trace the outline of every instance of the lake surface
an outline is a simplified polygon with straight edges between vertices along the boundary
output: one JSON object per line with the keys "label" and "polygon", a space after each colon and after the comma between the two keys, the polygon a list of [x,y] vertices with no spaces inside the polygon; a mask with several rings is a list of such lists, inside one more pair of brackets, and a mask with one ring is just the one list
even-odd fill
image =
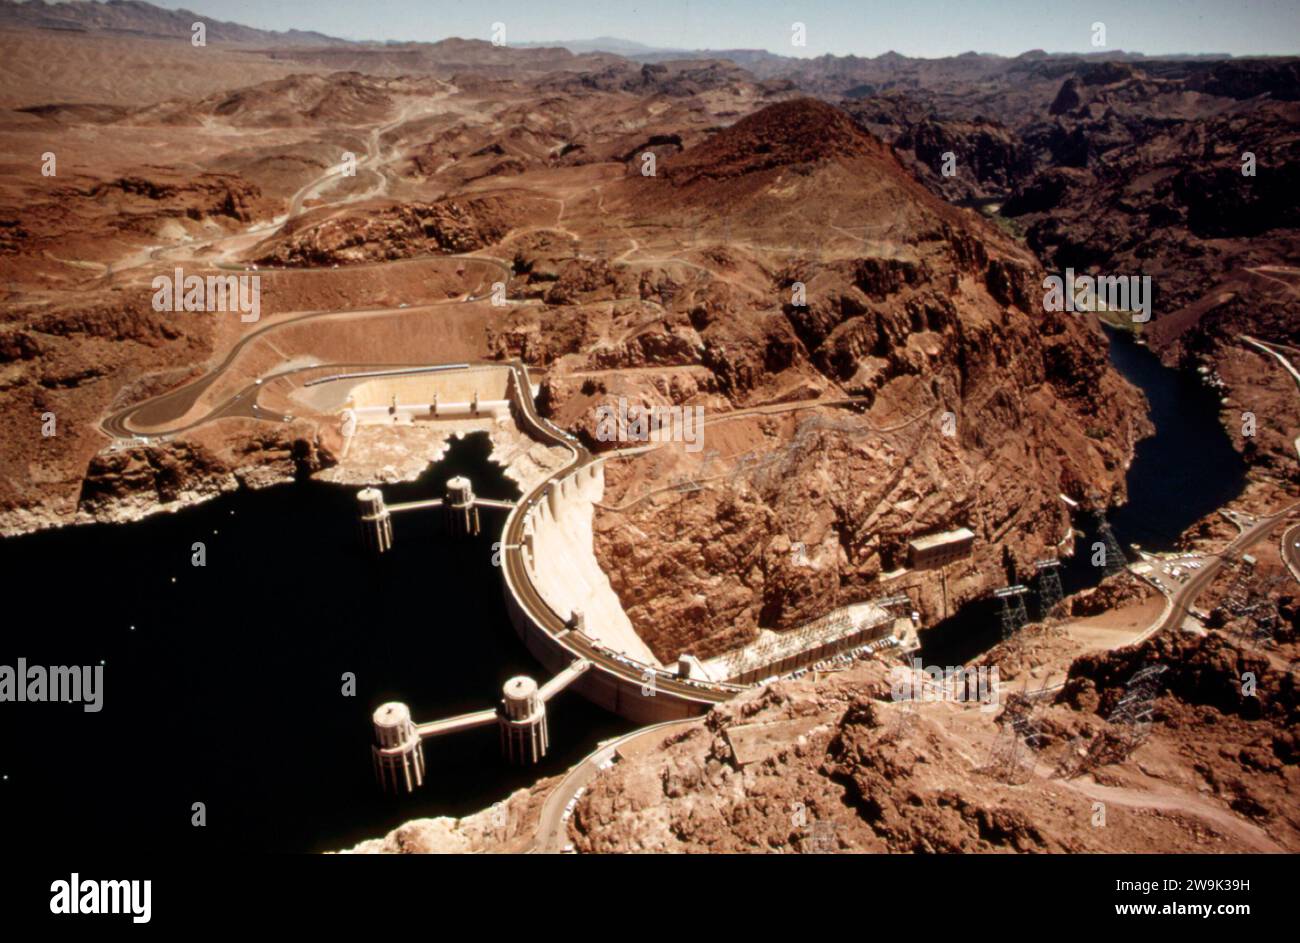
{"label": "lake surface", "polygon": [[[490,560],[506,511],[481,509],[483,532],[478,539],[445,536],[439,509],[394,516],[395,549],[376,562],[362,554],[357,530],[355,488],[306,481],[256,492],[238,492],[189,509],[130,524],[68,528],[0,541],[0,561],[12,613],[0,640],[0,664],[95,665],[104,662],[104,707],[98,714],[67,704],[0,704],[0,803],[10,848],[33,845],[81,850],[133,847],[190,853],[233,851],[317,851],[344,847],[416,817],[473,812],[568,766],[630,725],[566,691],[549,704],[552,751],[540,767],[517,768],[503,762],[494,726],[425,742],[427,784],[413,795],[395,800],[381,796],[372,777],[370,711],[387,699],[406,701],[418,722],[496,705],[504,680],[517,673],[542,675],[507,621],[500,573]],[[440,496],[446,478],[467,474],[482,497],[516,498],[519,491],[488,458],[491,444],[481,434],[454,441],[447,458],[417,482],[383,488],[388,502]],[[191,825],[193,802],[206,803],[207,827]],[[206,543],[207,566],[191,565],[193,542]],[[344,672],[356,674],[356,696],[342,695]]]}

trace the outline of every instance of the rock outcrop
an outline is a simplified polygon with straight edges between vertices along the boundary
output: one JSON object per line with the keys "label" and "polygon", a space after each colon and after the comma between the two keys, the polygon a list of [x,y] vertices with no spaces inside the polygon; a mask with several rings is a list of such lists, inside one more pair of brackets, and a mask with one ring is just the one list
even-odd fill
{"label": "rock outcrop", "polygon": [[[1107,367],[1104,337],[1073,315],[1043,311],[1034,261],[977,217],[942,204],[910,178],[886,148],[829,105],[805,100],[771,105],[669,162],[664,179],[627,184],[628,197],[665,224],[691,226],[711,207],[724,206],[752,243],[700,248],[700,267],[675,266],[670,258],[642,278],[639,293],[647,321],[619,344],[589,353],[568,350],[545,383],[544,402],[553,418],[603,449],[595,416],[622,400],[639,406],[705,410],[708,425],[694,455],[680,448],[607,465],[608,494],[596,522],[597,552],[639,633],[664,662],[685,651],[705,658],[754,637],[760,628],[788,629],[846,602],[890,594],[891,586],[916,586],[924,618],[937,619],[946,605],[938,573],[919,570],[892,584],[890,575],[909,567],[908,541],[929,533],[969,526],[978,535],[974,556],[949,568],[946,606],[952,608],[1027,569],[1069,535],[1068,510],[1057,495],[1083,496],[1094,487],[1119,499],[1133,443],[1147,432],[1140,397]],[[782,411],[781,403],[851,400],[853,409]],[[855,238],[851,219],[871,219],[883,206],[892,223]],[[671,374],[653,380],[630,370],[658,360],[674,365]],[[773,264],[759,246],[780,241],[792,249]],[[550,314],[534,316],[543,337],[559,330]],[[703,486],[688,492],[664,487],[688,475]],[[799,238],[816,227],[827,234],[814,250]],[[602,376],[568,378],[569,371],[599,370]],[[726,239],[714,222],[711,239]]]}

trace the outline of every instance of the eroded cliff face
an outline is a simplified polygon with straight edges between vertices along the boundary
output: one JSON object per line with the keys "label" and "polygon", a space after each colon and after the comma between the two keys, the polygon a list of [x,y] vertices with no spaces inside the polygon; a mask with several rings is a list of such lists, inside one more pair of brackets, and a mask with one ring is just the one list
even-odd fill
{"label": "eroded cliff face", "polygon": [[[720,452],[711,465],[685,454],[675,464],[648,456],[609,461],[606,466],[607,496],[597,516],[597,552],[637,629],[663,661],[685,650],[704,658],[754,636],[758,627],[788,629],[837,605],[916,587],[926,621],[941,618],[945,609],[937,571],[893,572],[908,566],[908,540],[966,525],[978,535],[973,555],[947,567],[947,612],[988,589],[1032,572],[1033,561],[1071,549],[1069,513],[1059,494],[1083,499],[1091,488],[1119,493],[1133,443],[1144,431],[1140,400],[1109,373],[1097,378],[1098,399],[1074,399],[1044,376],[1044,365],[1063,351],[1026,333],[1016,354],[1001,334],[994,345],[1006,359],[1005,373],[993,369],[963,390],[908,375],[888,381],[866,416],[830,408],[753,415],[705,426],[703,444]],[[656,490],[676,481],[701,490]],[[945,422],[956,422],[956,435],[945,435]],[[1022,371],[1034,379],[1007,379]],[[1062,386],[1078,382],[1067,372]]]}
{"label": "eroded cliff face", "polygon": [[286,430],[242,429],[228,439],[207,435],[161,443],[152,447],[130,447],[98,453],[91,461],[82,482],[76,513],[80,520],[134,520],[160,509],[174,510],[240,487],[262,487],[287,482],[328,468],[337,461],[335,451],[317,437],[317,430],[301,423]]}
{"label": "eroded cliff face", "polygon": [[[667,182],[647,189],[639,205],[681,224],[716,202],[759,227],[743,244],[681,250],[642,277],[639,308],[613,308],[596,341],[560,358],[548,376],[542,399],[553,417],[602,450],[638,444],[602,441],[596,417],[622,399],[633,406],[703,408],[701,441],[608,460],[607,493],[596,519],[598,555],[639,633],[663,661],[685,651],[706,658],[753,637],[762,628],[787,629],[844,603],[914,589],[924,617],[933,621],[965,600],[1032,571],[1032,561],[1071,549],[1068,511],[1059,494],[1083,500],[1092,490],[1118,500],[1135,441],[1149,431],[1142,397],[1108,367],[1105,337],[1074,315],[1042,311],[1041,274],[1028,256],[973,215],[939,203],[907,175],[887,151],[832,108],[807,101],[771,106],[685,154]],[[959,527],[976,532],[974,555],[947,567],[946,594],[936,571],[907,571],[909,539]],[[539,316],[539,346],[554,348],[562,327]],[[878,222],[856,237],[841,211]],[[815,148],[805,131],[830,127]],[[769,143],[757,156],[747,146],[753,137]],[[810,249],[814,230],[825,237]]]}
{"label": "eroded cliff face", "polygon": [[533,844],[542,805],[549,790],[556,785],[556,778],[541,779],[529,789],[517,791],[488,809],[461,818],[445,817],[427,818],[408,821],[381,838],[367,840],[341,852],[347,854],[445,854],[522,853],[528,851]]}

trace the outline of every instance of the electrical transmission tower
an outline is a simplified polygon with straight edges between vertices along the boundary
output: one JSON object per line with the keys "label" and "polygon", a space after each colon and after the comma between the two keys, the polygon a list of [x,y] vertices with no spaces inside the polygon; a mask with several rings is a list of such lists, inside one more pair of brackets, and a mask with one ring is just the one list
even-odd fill
{"label": "electrical transmission tower", "polygon": [[1018,714],[1010,723],[1003,724],[999,734],[991,746],[988,756],[980,771],[1001,782],[1012,785],[1021,785],[1032,777],[1037,752],[1044,744],[1044,736],[1040,725],[1029,712]]}
{"label": "electrical transmission tower", "polygon": [[1109,723],[1141,728],[1143,737],[1150,726],[1153,705],[1162,685],[1162,677],[1168,667],[1162,664],[1155,664],[1143,668],[1134,673],[1127,682],[1125,694],[1116,705],[1107,719]]}
{"label": "electrical transmission tower", "polygon": [[1081,737],[1076,738],[1058,764],[1054,776],[1069,778],[1115,763],[1123,762],[1144,742],[1150,732],[1154,703],[1163,685],[1163,676],[1168,666],[1157,664],[1140,669],[1132,675],[1127,683],[1125,693],[1107,717],[1109,728],[1087,741]]}
{"label": "electrical transmission tower", "polygon": [[1030,772],[1026,767],[1026,758],[1022,740],[1011,725],[1005,725],[990,748],[988,758],[979,771],[1001,782],[1013,785],[1018,785],[1028,781]]}
{"label": "electrical transmission tower", "polygon": [[914,697],[900,703],[894,712],[893,722],[885,735],[885,739],[890,742],[896,742],[906,737],[915,727],[918,717],[918,711]]}
{"label": "electrical transmission tower", "polygon": [[1029,621],[1024,601],[1024,596],[1029,590],[1021,583],[995,590],[994,596],[1002,600],[1001,620],[1003,641],[1009,639]]}
{"label": "electrical transmission tower", "polygon": [[1279,617],[1278,602],[1280,595],[1279,585],[1284,579],[1281,575],[1263,576],[1247,565],[1241,563],[1238,570],[1238,576],[1230,590],[1225,605],[1229,612],[1241,620],[1236,633],[1240,643],[1256,647],[1273,640],[1276,626]]}
{"label": "electrical transmission tower", "polygon": [[1111,762],[1117,762],[1127,757],[1147,738],[1152,724],[1152,714],[1154,703],[1163,685],[1163,676],[1167,669],[1167,665],[1155,664],[1140,669],[1132,675],[1127,683],[1125,694],[1115,706],[1107,719],[1108,723],[1121,728],[1115,756],[1106,758]]}
{"label": "electrical transmission tower", "polygon": [[1047,619],[1053,611],[1062,601],[1064,595],[1059,571],[1060,563],[1059,559],[1046,559],[1035,562],[1037,574],[1040,608],[1040,618]]}
{"label": "electrical transmission tower", "polygon": [[1120,545],[1111,528],[1106,517],[1106,508],[1098,493],[1094,492],[1089,496],[1096,525],[1097,533],[1103,543],[1104,549],[1103,567],[1105,576],[1109,577],[1124,570],[1127,565],[1127,560]]}

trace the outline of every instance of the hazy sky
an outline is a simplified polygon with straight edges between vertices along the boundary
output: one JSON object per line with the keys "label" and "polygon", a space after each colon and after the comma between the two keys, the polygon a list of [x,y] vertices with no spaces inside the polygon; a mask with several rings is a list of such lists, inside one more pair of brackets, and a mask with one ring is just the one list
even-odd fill
{"label": "hazy sky", "polygon": [[[1300,52],[1300,0],[920,0],[541,0],[204,0],[154,0],[167,7],[194,9],[207,16],[267,29],[309,29],[351,39],[434,41],[450,36],[489,39],[493,21],[506,23],[506,42],[572,40],[611,35],[652,45],[686,48],[762,48],[788,55],[876,55],[891,49],[908,55],[934,57],[972,50],[1012,55],[1038,47],[1052,52],[1091,51],[1092,23],[1105,23],[1106,47],[1155,54],[1179,52],[1226,52],[1234,54],[1279,54]],[[791,45],[792,23],[806,23],[807,45],[800,49]]]}

